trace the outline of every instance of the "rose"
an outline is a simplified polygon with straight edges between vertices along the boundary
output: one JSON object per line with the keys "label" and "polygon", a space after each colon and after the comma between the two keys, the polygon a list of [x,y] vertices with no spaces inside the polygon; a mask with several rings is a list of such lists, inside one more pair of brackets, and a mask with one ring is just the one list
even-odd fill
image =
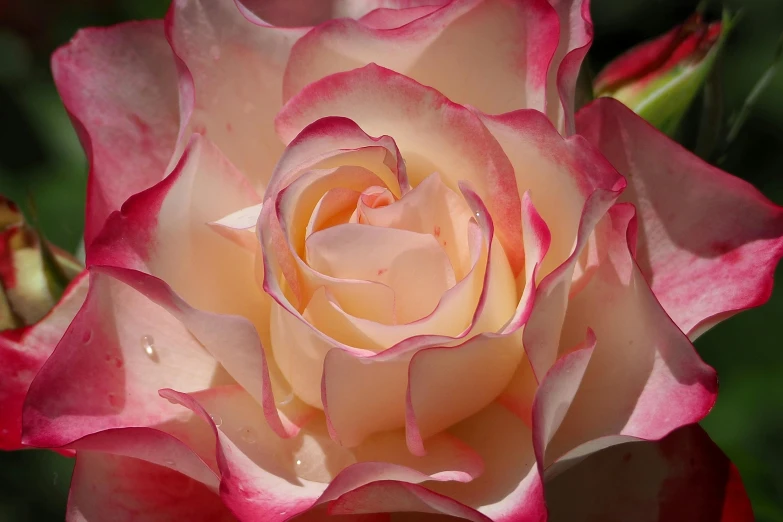
{"label": "rose", "polygon": [[708,77],[733,22],[726,15],[723,22],[706,23],[699,12],[683,24],[654,39],[644,42],[622,54],[607,65],[597,76],[594,83],[594,89],[597,96],[610,96],[616,98],[667,134],[673,135],[686,111]]}
{"label": "rose", "polygon": [[[84,32],[54,57],[54,78],[92,156],[86,232],[90,293],[51,357],[30,387],[23,418],[25,444],[78,452],[69,510],[75,519],[99,520],[155,511],[170,519],[286,520],[303,512],[319,521],[329,513],[387,521],[386,512],[445,513],[472,520],[541,520],[545,515],[541,472],[555,485],[546,495],[553,516],[635,519],[663,510],[669,520],[720,511],[749,517],[738,477],[695,428],[683,428],[656,445],[620,445],[625,482],[602,484],[596,461],[617,455],[596,449],[634,439],[658,439],[706,414],[715,399],[715,377],[687,340],[731,313],[764,301],[780,251],[780,211],[746,184],[701,162],[611,100],[598,101],[573,118],[570,108],[576,72],[591,37],[586,5],[490,0],[372,11],[359,21],[335,20],[309,30],[274,27],[260,20],[286,14],[253,10],[230,2],[175,1],[164,26],[152,22]],[[594,492],[609,489],[646,502],[584,508],[583,489],[558,486],[586,470]]]}

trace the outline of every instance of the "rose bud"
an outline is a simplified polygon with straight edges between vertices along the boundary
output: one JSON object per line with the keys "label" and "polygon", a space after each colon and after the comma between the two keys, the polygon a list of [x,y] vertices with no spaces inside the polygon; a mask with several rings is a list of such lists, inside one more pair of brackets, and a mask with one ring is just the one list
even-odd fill
{"label": "rose bud", "polygon": [[662,131],[671,135],[677,128],[683,116],[703,85],[714,64],[730,25],[729,21],[706,23],[698,12],[683,24],[652,40],[641,43],[618,57],[607,65],[595,79],[594,90],[596,97],[605,96],[616,98]]}
{"label": "rose bud", "polygon": [[14,203],[0,195],[0,330],[26,326],[36,323],[53,307],[62,292],[64,285],[82,270],[80,263],[66,252],[43,243],[41,237],[25,223],[23,215]]}

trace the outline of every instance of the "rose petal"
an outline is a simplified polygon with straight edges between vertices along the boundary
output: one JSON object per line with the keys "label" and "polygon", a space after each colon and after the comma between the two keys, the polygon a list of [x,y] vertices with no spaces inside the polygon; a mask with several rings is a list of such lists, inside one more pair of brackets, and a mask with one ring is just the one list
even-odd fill
{"label": "rose petal", "polygon": [[[327,169],[345,165],[352,165],[365,168],[379,177],[398,198],[410,189],[407,178],[404,162],[395,142],[391,137],[383,135],[377,138],[370,137],[352,120],[340,117],[324,117],[310,123],[290,141],[276,166],[265,195],[265,199],[276,199],[279,193],[308,171],[315,169]],[[345,154],[350,151],[370,153],[368,154]]]}
{"label": "rose petal", "polygon": [[181,320],[228,372],[264,405],[269,420],[281,436],[293,434],[297,428],[281,423],[275,408],[270,375],[275,369],[268,366],[262,346],[269,346],[269,298],[256,285],[256,268],[253,255],[241,247],[226,241],[205,224],[259,201],[258,197],[242,176],[227,162],[218,149],[203,137],[195,134],[174,172],[159,184],[131,198],[123,207],[123,212],[114,214],[88,253],[88,261],[137,289]]}
{"label": "rose petal", "polygon": [[197,390],[208,386],[218,373],[218,365],[179,321],[132,288],[104,274],[94,272],[90,277],[90,289],[84,304],[52,354],[31,385],[26,399],[23,419],[25,444],[40,447],[57,447],[103,429],[130,426],[152,426],[171,419],[177,412],[177,408],[157,398],[157,389],[169,386],[177,386],[187,390]]}
{"label": "rose petal", "polygon": [[539,275],[541,279],[567,260],[574,251],[580,225],[586,210],[586,204],[593,193],[600,190],[618,192],[625,187],[624,181],[611,164],[594,148],[578,135],[564,139],[539,111],[521,110],[499,116],[480,115],[483,122],[500,144],[515,170],[519,197],[528,191],[536,209],[551,232],[550,248]]}
{"label": "rose petal", "polygon": [[633,442],[617,445],[590,456],[564,472],[547,474],[546,495],[552,521],[594,522],[610,520],[632,520],[640,522],[652,522],[664,520],[668,522],[714,521],[729,522],[750,522],[754,519],[751,507],[737,470],[700,427],[693,425],[679,429],[658,442]]}
{"label": "rose petal", "polygon": [[531,429],[520,419],[496,403],[492,403],[477,414],[447,430],[475,450],[485,463],[485,470],[482,475],[469,483],[442,483],[430,485],[431,489],[475,509],[496,522],[540,522],[546,519],[546,508],[544,504],[542,481],[535,463],[535,457],[531,441]]}
{"label": "rose petal", "polygon": [[103,520],[130,521],[138,518],[139,513],[144,513],[151,521],[172,522],[186,520],[197,522],[230,522],[236,520],[217,495],[205,486],[178,472],[140,460],[101,452],[80,451],[77,456],[68,503],[66,518],[68,522],[93,522]]}
{"label": "rose petal", "polygon": [[349,17],[359,19],[368,26],[377,23],[392,27],[397,27],[422,16],[438,8],[440,4],[447,3],[443,0],[300,0],[294,4],[286,0],[246,0],[241,3],[265,22],[275,26],[301,27],[316,25],[333,18]]}
{"label": "rose petal", "polygon": [[440,243],[450,259],[457,280],[462,280],[472,267],[470,253],[467,247],[468,225],[473,213],[462,197],[447,187],[437,173],[433,173],[395,203],[377,208],[370,208],[360,202],[360,207],[367,224],[379,227],[396,228],[424,234],[432,234]]}
{"label": "rose petal", "polygon": [[[279,438],[263,423],[256,403],[240,387],[230,386],[187,395],[164,389],[161,394],[193,410],[211,425],[218,437],[218,460],[223,476],[221,490],[224,500],[238,516],[254,518],[261,513],[269,521],[281,521],[323,503],[328,503],[346,493],[373,481],[390,480],[417,483],[428,481],[468,480],[481,473],[481,461],[469,448],[450,435],[438,436],[433,454],[423,459],[416,459],[407,453],[402,432],[390,433],[370,440],[364,445],[350,451],[331,441],[323,428],[323,418],[313,420],[313,427],[302,430],[296,438],[285,440]],[[318,481],[302,478],[302,473]],[[219,430],[214,426],[219,418]]]}
{"label": "rose petal", "polygon": [[329,75],[373,63],[398,72],[436,89],[455,102],[474,106],[487,113],[502,113],[527,107],[544,110],[547,68],[557,45],[557,16],[545,0],[530,0],[511,2],[473,0],[465,2],[453,2],[427,16],[413,20],[400,28],[376,29],[363,23],[347,19],[334,20],[318,26],[298,41],[292,50],[284,81],[284,99],[289,100],[309,84]]}
{"label": "rose petal", "polygon": [[305,28],[282,28],[269,26],[233,0],[186,0],[172,3],[165,20],[167,37],[179,61],[178,65],[184,129],[181,135],[181,148],[192,132],[207,135],[237,168],[246,175],[261,194],[270,179],[275,164],[283,150],[283,144],[275,137],[273,120],[282,103],[282,76],[292,44],[306,32]]}
{"label": "rose petal", "polygon": [[[657,440],[680,426],[701,420],[714,404],[717,388],[716,372],[701,360],[687,338],[671,321],[656,300],[633,261],[628,245],[632,237],[634,208],[629,205],[617,205],[610,210],[604,238],[606,255],[586,286],[570,300],[561,342],[566,348],[575,345],[588,327],[595,331],[597,342],[583,375],[582,381],[557,432],[546,450],[545,464],[581,444],[598,438],[620,435]],[[570,387],[574,376],[568,374],[569,365],[547,374],[546,380],[554,379],[560,382],[555,388]],[[552,393],[553,388],[543,385],[538,394]]]}
{"label": "rose petal", "polygon": [[307,239],[306,254],[308,265],[316,271],[336,278],[372,281],[386,285],[395,292],[395,315],[399,323],[406,324],[420,319],[428,315],[434,310],[444,293],[455,284],[456,280],[449,259],[436,238],[430,234],[423,234],[392,228],[377,227],[358,224],[342,224],[315,233]]}
{"label": "rose petal", "polygon": [[3,377],[0,381],[0,449],[7,450],[19,449],[21,442],[23,404],[34,377],[50,356],[84,301],[87,291],[89,278],[85,272],[72,281],[55,307],[42,319],[34,325],[14,330],[5,330],[0,333],[0,365],[3,369]]}
{"label": "rose petal", "polygon": [[397,513],[415,512],[447,515],[474,522],[490,522],[489,518],[483,516],[478,512],[450,498],[442,496],[416,484],[390,480],[379,480],[358,487],[342,495],[330,504],[329,514],[354,514],[384,512]]}
{"label": "rose petal", "polygon": [[[429,15],[442,7],[442,5],[448,3],[448,0],[427,0],[433,3],[433,5],[425,5],[400,8],[380,7],[369,12],[358,20],[364,25],[376,29],[392,29],[397,28]],[[404,2],[412,4],[414,2]]]}
{"label": "rose petal", "polygon": [[773,270],[783,254],[783,210],[769,201],[748,183],[709,165],[676,144],[617,102],[602,98],[579,113],[578,131],[598,147],[629,180],[629,188],[621,199],[633,203],[639,211],[640,237],[637,258],[642,272],[666,311],[682,330],[694,338],[721,320],[741,310],[763,304],[771,294]]}
{"label": "rose petal", "polygon": [[70,43],[57,50],[52,57],[52,73],[60,95],[73,121],[90,161],[85,228],[85,244],[89,245],[101,229],[106,218],[130,196],[158,182],[163,178],[174,150],[179,126],[176,71],[174,57],[165,39],[162,21],[152,20],[141,22],[131,22],[107,28],[82,29]]}
{"label": "rose petal", "polygon": [[593,26],[590,14],[590,4],[588,0],[548,0],[556,10],[559,20],[559,43],[549,68],[547,79],[547,115],[565,137],[575,133],[574,120],[576,85],[582,63],[593,40]]}
{"label": "rose petal", "polygon": [[519,197],[513,170],[501,148],[474,113],[463,107],[450,102],[438,93],[390,70],[371,64],[360,69],[332,75],[309,85],[287,103],[276,119],[277,129],[283,139],[288,143],[308,124],[322,117],[332,115],[349,117],[371,135],[392,134],[406,161],[408,177],[414,187],[432,173],[438,172],[444,182],[454,191],[461,180],[469,183],[486,203],[495,221],[498,236],[516,274],[522,269],[523,255],[519,238],[521,234],[521,217]]}
{"label": "rose petal", "polygon": [[213,491],[217,491],[219,484],[218,470],[214,455],[214,445],[202,456],[196,454],[191,446],[182,441],[166,432],[157,429],[129,427],[130,428],[110,429],[88,435],[69,444],[68,449],[76,450],[80,456],[81,452],[91,453],[96,452],[140,460],[177,471],[207,486]]}
{"label": "rose petal", "polygon": [[542,381],[535,395],[532,405],[531,419],[536,428],[532,438],[540,471],[550,463],[552,459],[546,459],[546,450],[562,423],[582,383],[596,344],[596,337],[592,330],[588,329],[585,341],[569,353],[557,360]]}

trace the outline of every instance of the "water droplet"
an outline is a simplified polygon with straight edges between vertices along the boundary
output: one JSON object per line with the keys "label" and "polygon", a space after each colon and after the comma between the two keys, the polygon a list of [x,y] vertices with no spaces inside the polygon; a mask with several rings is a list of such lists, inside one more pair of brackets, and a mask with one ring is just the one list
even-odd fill
{"label": "water droplet", "polygon": [[148,335],[144,335],[141,339],[141,344],[146,354],[149,358],[155,362],[158,362],[158,355],[154,345],[154,340],[152,336]]}
{"label": "water droplet", "polygon": [[210,51],[210,56],[215,60],[219,60],[220,58],[221,53],[220,52],[220,48],[216,45],[212,45],[210,48],[209,53]]}
{"label": "water droplet", "polygon": [[175,467],[175,462],[172,460],[165,460],[164,463],[167,467]]}
{"label": "water droplet", "polygon": [[166,399],[169,403],[177,405],[181,404],[176,400],[176,399],[168,397],[166,397]]}
{"label": "water droplet", "polygon": [[211,418],[216,427],[220,427],[222,425],[223,421],[221,417],[220,416],[215,414],[216,415],[210,415]]}
{"label": "water droplet", "polygon": [[115,407],[119,406],[120,401],[116,395],[112,393],[109,393],[107,399],[108,397],[108,401],[111,406]]}
{"label": "water droplet", "polygon": [[83,344],[87,344],[91,341],[92,335],[92,330],[90,329],[83,333],[82,340]]}
{"label": "water droplet", "polygon": [[253,444],[256,442],[255,433],[253,429],[249,427],[244,427],[239,430],[241,434],[241,437],[243,441],[249,444]]}
{"label": "water droplet", "polygon": [[296,460],[296,465],[299,466],[302,464],[302,461],[299,459]]}
{"label": "water droplet", "polygon": [[275,403],[279,406],[284,406],[291,403],[293,401],[294,395],[293,391],[291,391],[281,399]]}
{"label": "water droplet", "polygon": [[475,217],[478,219],[480,219],[482,215],[482,213],[478,211],[475,212]]}

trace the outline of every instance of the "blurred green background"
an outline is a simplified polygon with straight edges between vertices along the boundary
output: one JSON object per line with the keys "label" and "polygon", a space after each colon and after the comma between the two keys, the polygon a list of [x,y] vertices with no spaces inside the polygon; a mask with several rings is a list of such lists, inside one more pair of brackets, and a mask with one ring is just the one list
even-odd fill
{"label": "blurred green background", "polygon": [[[49,56],[56,47],[66,42],[79,27],[110,24],[125,20],[162,17],[167,7],[167,0],[0,0],[0,192],[22,203],[32,193],[44,232],[57,244],[72,251],[77,247],[82,231],[87,166],[85,158],[56,93],[49,70]],[[719,371],[721,390],[717,405],[703,424],[712,437],[738,466],[751,497],[759,522],[783,521],[783,310],[783,290],[779,283],[766,307],[744,313],[716,327],[695,343],[703,358]],[[72,461],[51,452],[29,451],[0,454],[0,522],[63,520]],[[726,0],[725,5],[734,11],[741,9],[744,15],[726,48],[720,75],[727,117],[738,110],[755,82],[769,66],[783,28],[783,0]],[[730,172],[747,179],[778,204],[783,204],[783,71],[779,72],[757,102],[749,119],[721,166]],[[594,71],[631,45],[661,33],[690,16],[698,0],[592,0],[596,39],[589,59]],[[686,120],[683,138],[686,144],[692,139]],[[710,8],[714,15],[720,10],[716,0]],[[690,120],[695,122],[699,99]],[[779,269],[777,282],[783,280],[783,269]]]}

